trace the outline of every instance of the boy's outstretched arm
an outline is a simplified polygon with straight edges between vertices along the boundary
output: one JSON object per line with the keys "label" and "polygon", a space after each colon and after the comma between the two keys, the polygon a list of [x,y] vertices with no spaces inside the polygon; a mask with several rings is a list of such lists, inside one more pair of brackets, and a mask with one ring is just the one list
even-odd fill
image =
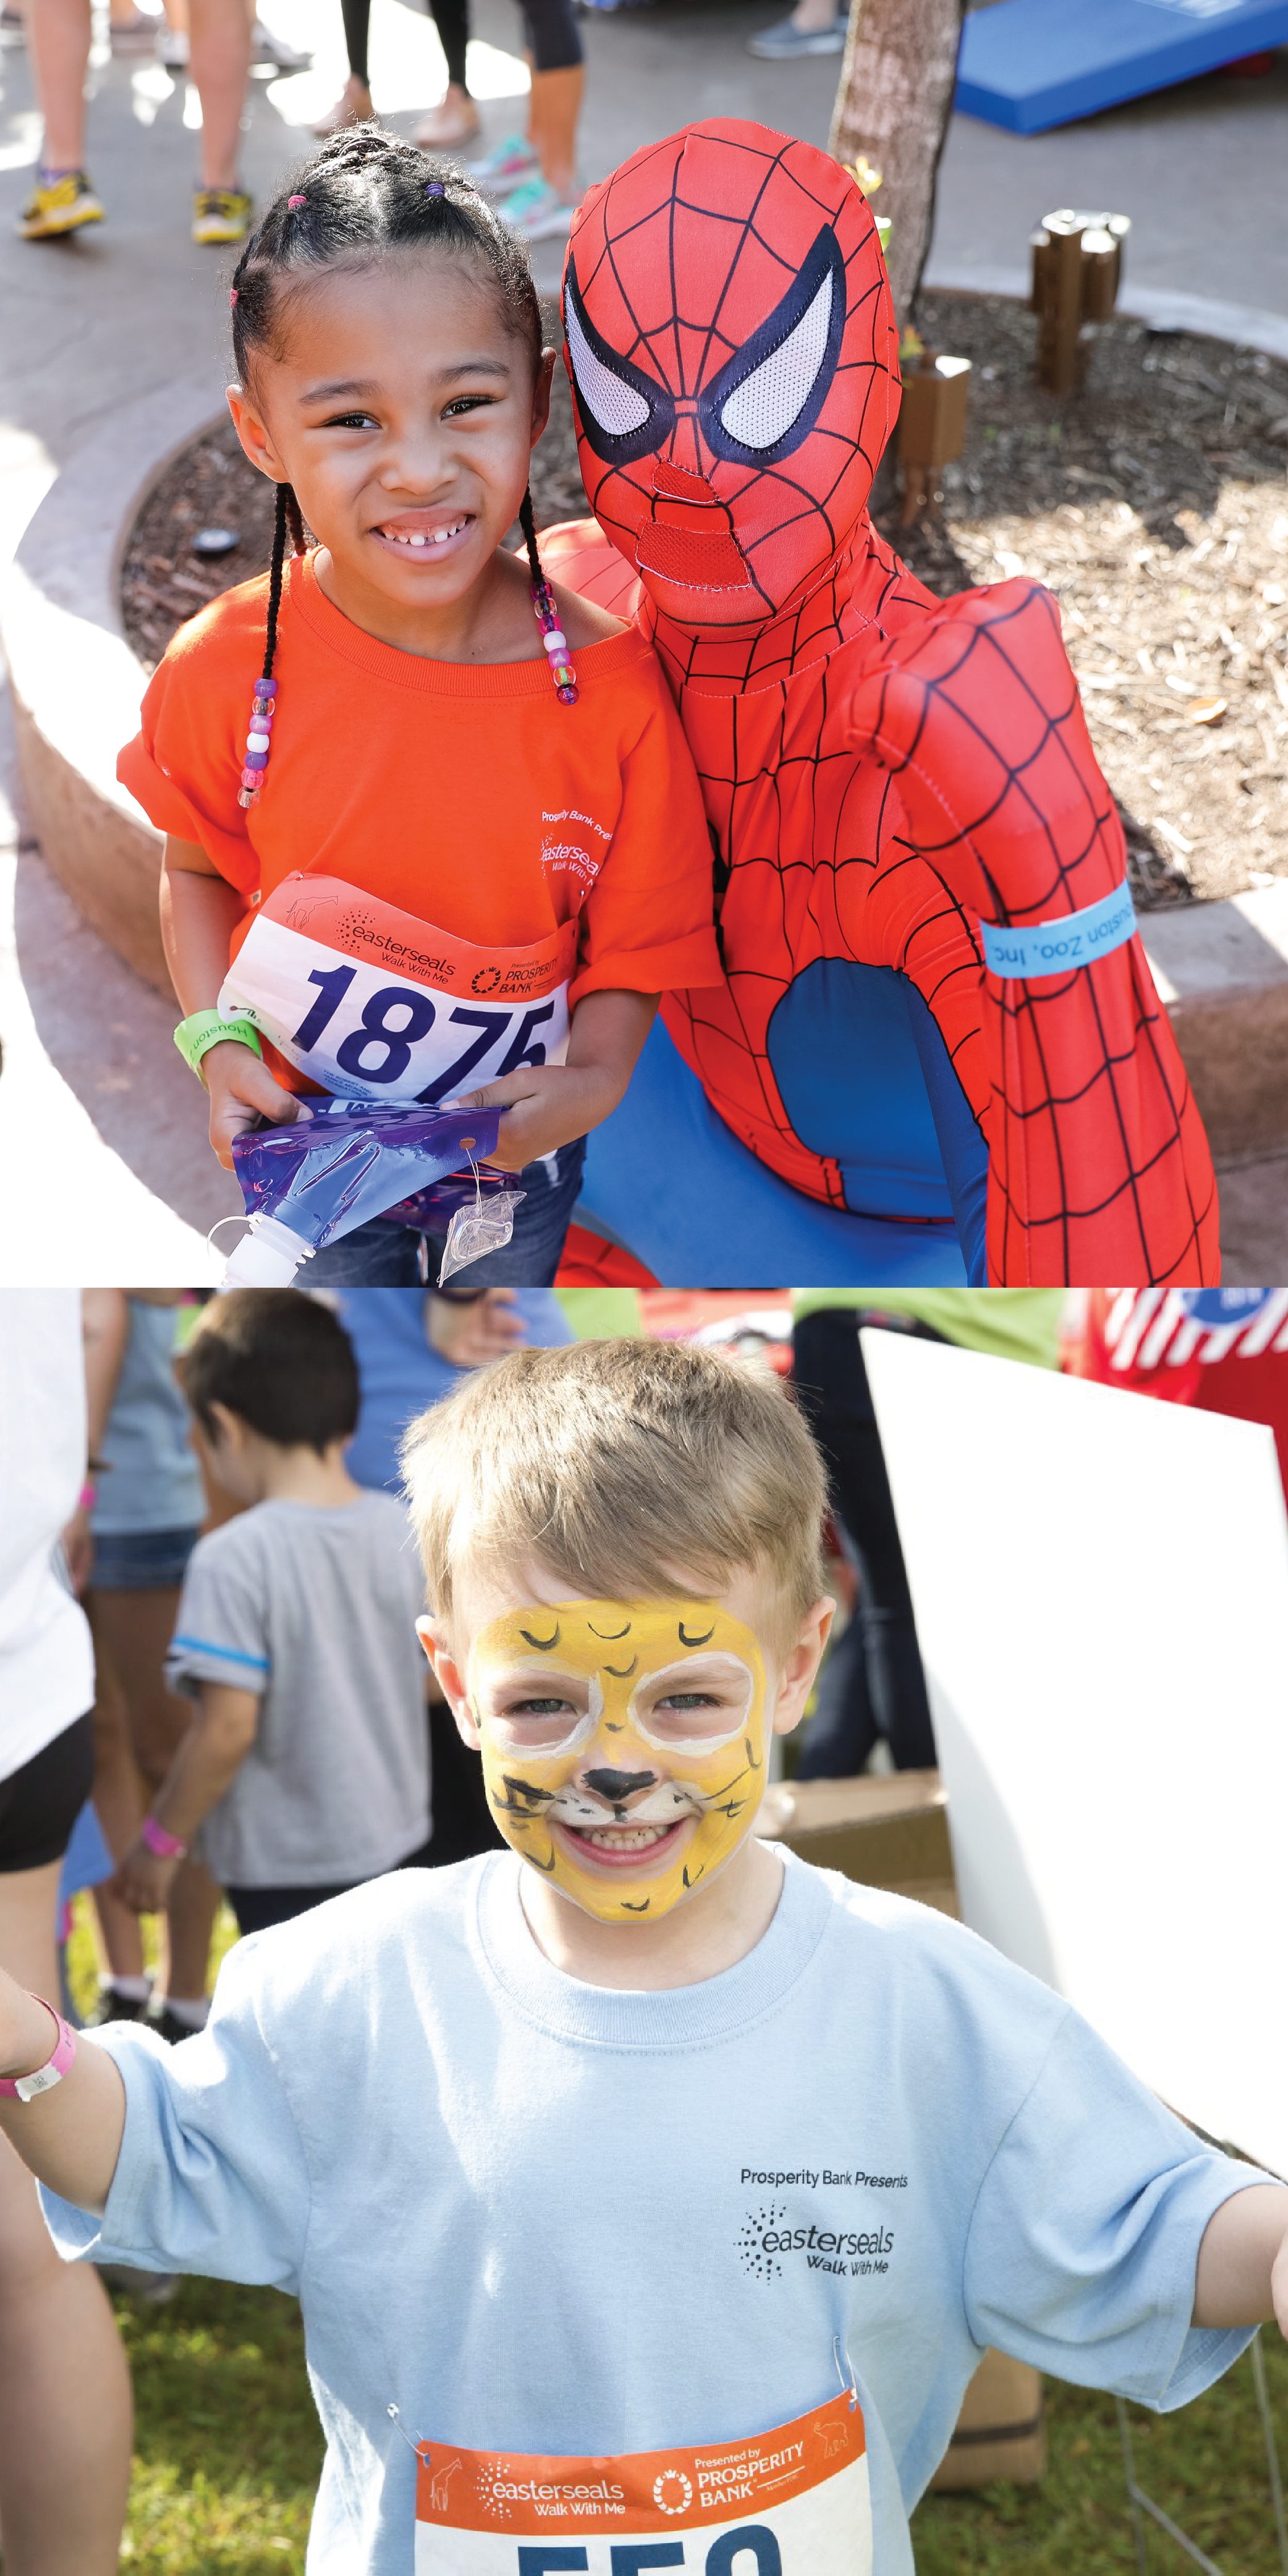
{"label": "boy's outstretched arm", "polygon": [[[111,2057],[91,2042],[81,2041],[73,2064],[57,2085],[28,2102],[0,2095],[0,2127],[36,2178],[74,2205],[101,2215],[114,2176],[124,2128],[126,2101],[124,2083]],[[36,2072],[52,2055],[58,2037],[51,2012],[0,1969],[0,2074],[11,2077]]]}
{"label": "boy's outstretched arm", "polygon": [[1243,2327],[1275,2319],[1288,2339],[1288,2188],[1266,2183],[1240,2190],[1218,2207],[1204,2231],[1198,2258],[1193,2323],[1198,2328]]}

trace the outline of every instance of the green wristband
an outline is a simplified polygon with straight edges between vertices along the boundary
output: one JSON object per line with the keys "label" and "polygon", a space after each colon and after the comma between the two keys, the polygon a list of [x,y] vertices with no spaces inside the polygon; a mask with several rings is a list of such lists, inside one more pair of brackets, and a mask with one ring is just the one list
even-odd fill
{"label": "green wristband", "polygon": [[206,1010],[189,1016],[174,1030],[174,1042],[190,1067],[205,1082],[200,1070],[202,1058],[214,1045],[230,1040],[245,1044],[262,1057],[259,1037],[252,1023],[244,1018],[225,1020],[217,1010]]}

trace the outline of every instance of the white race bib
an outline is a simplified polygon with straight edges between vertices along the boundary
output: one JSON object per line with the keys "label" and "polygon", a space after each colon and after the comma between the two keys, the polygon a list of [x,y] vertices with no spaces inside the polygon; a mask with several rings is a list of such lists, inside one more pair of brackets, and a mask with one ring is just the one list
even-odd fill
{"label": "white race bib", "polygon": [[224,1016],[247,1018],[287,1060],[332,1094],[357,1100],[416,1100],[437,1104],[525,1066],[564,1061],[569,1033],[568,989],[576,955],[577,923],[569,923],[537,947],[522,951],[482,950],[337,880],[294,875],[283,882],[257,913],[221,987],[217,1005]]}

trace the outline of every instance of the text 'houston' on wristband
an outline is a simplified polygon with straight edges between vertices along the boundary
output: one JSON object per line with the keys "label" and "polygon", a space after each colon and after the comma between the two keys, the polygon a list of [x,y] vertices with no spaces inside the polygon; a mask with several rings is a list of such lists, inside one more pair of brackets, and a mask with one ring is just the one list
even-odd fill
{"label": "text 'houston' on wristband", "polygon": [[980,923],[986,970],[1005,980],[1030,980],[1037,977],[1064,974],[1094,962],[1127,943],[1135,933],[1136,923],[1130,890],[1125,880],[1117,889],[1090,906],[1053,921],[1021,926]]}
{"label": "text 'houston' on wristband", "polygon": [[243,1043],[263,1057],[259,1036],[252,1022],[246,1018],[225,1019],[217,1010],[207,1010],[190,1015],[177,1026],[174,1032],[174,1042],[191,1069],[200,1075],[201,1060],[212,1047],[227,1040]]}

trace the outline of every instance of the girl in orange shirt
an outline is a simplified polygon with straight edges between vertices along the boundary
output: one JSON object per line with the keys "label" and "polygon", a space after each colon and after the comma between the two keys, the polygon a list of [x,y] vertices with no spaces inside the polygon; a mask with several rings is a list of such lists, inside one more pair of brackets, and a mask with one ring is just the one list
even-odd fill
{"label": "girl in orange shirt", "polygon": [[[523,251],[466,181],[371,127],[335,138],[270,208],[236,269],[231,311],[239,382],[228,397],[244,452],[279,488],[272,573],[223,596],[179,633],[153,679],[118,773],[166,835],[162,927],[184,1018],[176,1040],[211,1092],[210,1140],[227,1164],[234,1136],[260,1119],[292,1120],[300,1092],[503,1107],[497,1160],[524,1191],[512,1245],[475,1266],[474,1280],[550,1281],[577,1191],[584,1137],[621,1099],[663,989],[720,980],[711,913],[711,859],[700,791],[664,678],[645,640],[598,608],[544,582],[527,488],[528,458],[547,421],[552,365]],[[308,1278],[410,1285],[420,1248],[406,1229],[380,1218],[313,1258]],[[526,565],[503,542],[517,513],[528,541]]]}

